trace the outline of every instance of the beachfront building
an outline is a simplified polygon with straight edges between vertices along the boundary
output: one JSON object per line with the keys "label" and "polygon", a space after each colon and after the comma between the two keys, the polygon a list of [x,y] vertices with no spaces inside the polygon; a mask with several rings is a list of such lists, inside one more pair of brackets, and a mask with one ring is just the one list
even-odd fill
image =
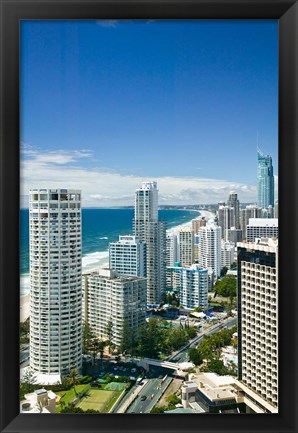
{"label": "beachfront building", "polygon": [[208,269],[212,269],[216,278],[220,277],[221,267],[221,227],[217,225],[211,220],[207,224],[206,226],[199,229],[199,264],[201,268]]}
{"label": "beachfront building", "polygon": [[247,242],[238,243],[237,247],[238,259],[238,373],[239,379],[247,388],[251,389],[273,406],[277,407],[278,401],[278,239],[264,238],[251,243]]}
{"label": "beachfront building", "polygon": [[258,207],[264,209],[268,208],[270,205],[274,208],[274,179],[272,161],[272,157],[267,154],[265,154],[258,149],[257,154],[257,195],[258,193],[257,201]]}
{"label": "beachfront building", "polygon": [[134,275],[144,277],[146,276],[146,244],[134,236],[130,235],[120,235],[118,241],[109,243],[109,268],[112,269],[117,270],[118,273],[124,275]]}
{"label": "beachfront building", "polygon": [[218,224],[221,228],[221,234],[222,238],[226,240],[227,238],[227,230],[231,228],[231,227],[235,227],[235,211],[234,207],[231,207],[227,205],[225,206],[219,206],[218,211]]}
{"label": "beachfront building", "polygon": [[135,197],[135,208],[133,224],[134,235],[141,240],[146,243],[146,266],[147,288],[147,303],[152,304],[161,302],[161,294],[166,285],[166,223],[158,220],[158,191],[156,182],[144,182],[140,188],[136,190]]}
{"label": "beachfront building", "polygon": [[61,381],[61,377],[69,374],[72,369],[81,370],[82,336],[82,324],[81,289],[82,267],[81,212],[81,194],[80,190],[60,189],[36,189],[29,192],[30,254],[30,367],[37,379],[37,383],[44,384],[55,383]]}
{"label": "beachfront building", "polygon": [[200,216],[191,220],[192,225],[192,229],[195,234],[198,234],[200,228],[206,226],[207,221],[205,217],[206,216]]}
{"label": "beachfront building", "polygon": [[250,218],[247,227],[247,242],[254,242],[256,238],[264,237],[271,238],[273,237],[278,238],[278,218]]}
{"label": "beachfront building", "polygon": [[180,262],[181,266],[186,267],[191,266],[194,262],[194,233],[192,229],[193,228],[181,228],[178,232],[178,261]]}
{"label": "beachfront building", "polygon": [[175,264],[178,260],[178,243],[177,234],[171,232],[166,234],[166,266],[169,267],[174,266]]}
{"label": "beachfront building", "polygon": [[221,240],[221,267],[227,267],[229,270],[231,266],[233,262],[234,264],[235,245],[233,242]]}
{"label": "beachfront building", "polygon": [[112,334],[111,342],[118,347],[121,346],[123,335],[123,329],[126,323],[132,329],[135,337],[140,326],[145,324],[146,302],[146,278],[129,275],[120,275],[117,271],[110,269],[100,269],[99,271],[83,274],[83,281],[84,310],[83,314],[85,322],[88,323],[95,335],[101,339],[108,339],[107,331],[108,325],[112,324],[111,334]]}
{"label": "beachfront building", "polygon": [[246,229],[250,218],[261,218],[262,216],[262,209],[257,207],[257,205],[253,204],[255,205],[248,205],[243,209],[241,209],[240,214],[240,225],[241,227],[243,240],[247,240],[247,234]]}

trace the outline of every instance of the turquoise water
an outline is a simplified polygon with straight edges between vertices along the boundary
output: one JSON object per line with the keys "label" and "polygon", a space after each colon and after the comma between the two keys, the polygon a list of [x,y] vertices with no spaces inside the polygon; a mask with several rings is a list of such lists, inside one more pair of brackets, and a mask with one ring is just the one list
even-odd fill
{"label": "turquoise water", "polygon": [[[83,265],[89,264],[93,260],[107,257],[108,246],[110,242],[118,240],[118,235],[132,234],[132,221],[134,214],[134,209],[82,209],[82,243]],[[29,271],[29,212],[27,208],[20,211],[20,272],[23,278],[28,277]],[[197,211],[175,210],[159,210],[159,219],[167,222],[167,228],[172,228],[191,220],[199,215]],[[29,290],[23,288],[23,292]]]}

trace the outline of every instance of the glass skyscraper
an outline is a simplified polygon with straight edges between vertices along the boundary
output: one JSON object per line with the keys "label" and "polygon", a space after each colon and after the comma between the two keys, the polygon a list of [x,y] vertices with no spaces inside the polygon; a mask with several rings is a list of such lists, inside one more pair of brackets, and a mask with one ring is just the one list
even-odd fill
{"label": "glass skyscraper", "polygon": [[271,204],[272,208],[274,205],[274,181],[272,161],[272,157],[268,155],[263,153],[258,149],[257,154],[258,159],[257,174],[257,182],[258,204],[257,202],[259,208],[268,208]]}

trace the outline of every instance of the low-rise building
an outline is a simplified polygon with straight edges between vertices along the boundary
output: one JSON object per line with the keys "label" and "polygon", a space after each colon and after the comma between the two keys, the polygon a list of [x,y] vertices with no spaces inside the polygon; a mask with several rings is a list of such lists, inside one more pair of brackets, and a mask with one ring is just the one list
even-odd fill
{"label": "low-rise building", "polygon": [[41,388],[31,393],[25,394],[25,400],[20,401],[20,413],[55,413],[56,409],[56,402],[57,396],[54,392]]}
{"label": "low-rise building", "polygon": [[183,383],[181,391],[182,402],[183,408],[190,408],[194,409],[200,407],[204,412],[211,413],[277,413],[277,408],[264,399],[252,390],[248,388],[234,377],[230,376],[220,376],[214,373],[200,373],[194,374],[190,374],[189,379]]}

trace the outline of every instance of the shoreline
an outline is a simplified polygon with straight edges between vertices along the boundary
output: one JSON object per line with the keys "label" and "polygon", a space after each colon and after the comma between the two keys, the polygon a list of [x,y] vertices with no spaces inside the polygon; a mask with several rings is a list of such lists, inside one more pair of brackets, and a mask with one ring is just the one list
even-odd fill
{"label": "shoreline", "polygon": [[[108,250],[103,252],[99,252],[91,253],[91,258],[89,254],[88,255],[87,262],[84,266],[82,263],[82,275],[90,272],[95,271],[108,265]],[[20,295],[20,322],[26,321],[30,314],[30,293],[25,293]],[[166,232],[172,234],[176,233],[180,230],[184,228],[188,228],[192,225],[191,221],[196,218],[192,218],[192,219],[186,222],[173,227],[167,230]],[[198,214],[199,214],[197,218],[203,215],[208,220],[214,216],[213,212],[202,210],[197,210]],[[195,211],[194,209],[178,209],[183,210]],[[90,263],[90,259],[92,259],[92,254],[94,254],[94,258]],[[100,255],[100,258],[96,258],[96,255]],[[85,259],[86,262],[86,256]]]}

